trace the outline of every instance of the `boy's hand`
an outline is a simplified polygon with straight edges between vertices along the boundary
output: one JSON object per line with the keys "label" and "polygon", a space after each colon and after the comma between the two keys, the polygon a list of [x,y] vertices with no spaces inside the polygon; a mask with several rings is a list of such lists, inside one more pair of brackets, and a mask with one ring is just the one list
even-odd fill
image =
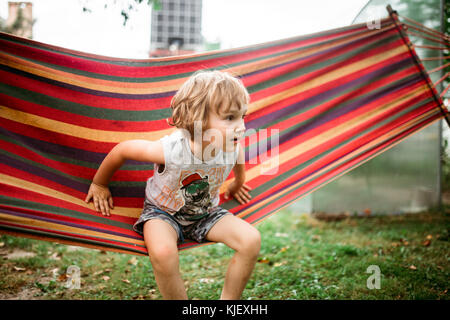
{"label": "boy's hand", "polygon": [[94,205],[96,211],[101,211],[104,216],[110,216],[110,208],[113,209],[113,201],[111,193],[108,187],[103,187],[93,183],[91,183],[85,202],[89,203],[90,199],[92,198]]}
{"label": "boy's hand", "polygon": [[224,195],[224,199],[229,199],[230,195],[234,197],[236,200],[242,204],[248,203],[250,201],[251,197],[251,195],[247,192],[251,190],[252,190],[249,186],[244,183],[243,184],[239,183],[237,183],[235,179],[233,182],[229,184],[228,188]]}

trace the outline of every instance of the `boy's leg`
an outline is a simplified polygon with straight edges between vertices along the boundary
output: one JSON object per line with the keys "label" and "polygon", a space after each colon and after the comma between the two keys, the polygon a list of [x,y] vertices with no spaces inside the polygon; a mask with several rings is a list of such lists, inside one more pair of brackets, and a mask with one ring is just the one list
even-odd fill
{"label": "boy's leg", "polygon": [[215,242],[221,242],[225,244],[236,251],[228,267],[222,292],[221,299],[240,299],[243,291],[249,279],[255,265],[260,248],[261,241],[259,231],[247,222],[239,218],[232,215],[226,215],[213,226],[206,236],[207,240]]}
{"label": "boy's leg", "polygon": [[161,293],[164,299],[188,299],[184,285],[179,269],[179,260],[177,242],[178,237],[177,233],[171,225],[164,221],[159,219],[154,219],[146,221],[143,228],[144,239],[149,255],[152,264],[156,282]]}

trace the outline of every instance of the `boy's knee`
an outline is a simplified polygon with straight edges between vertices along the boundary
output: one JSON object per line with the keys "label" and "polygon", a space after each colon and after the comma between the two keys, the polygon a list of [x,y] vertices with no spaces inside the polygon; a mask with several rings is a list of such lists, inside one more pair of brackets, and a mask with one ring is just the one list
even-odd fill
{"label": "boy's knee", "polygon": [[250,257],[255,258],[256,258],[259,253],[261,244],[261,237],[260,233],[257,229],[252,226],[245,235],[242,240],[241,245],[241,252],[244,253]]}
{"label": "boy's knee", "polygon": [[149,256],[151,261],[154,268],[160,269],[163,271],[169,268],[177,263],[178,259],[178,249],[176,246],[165,244],[159,244],[149,248]]}

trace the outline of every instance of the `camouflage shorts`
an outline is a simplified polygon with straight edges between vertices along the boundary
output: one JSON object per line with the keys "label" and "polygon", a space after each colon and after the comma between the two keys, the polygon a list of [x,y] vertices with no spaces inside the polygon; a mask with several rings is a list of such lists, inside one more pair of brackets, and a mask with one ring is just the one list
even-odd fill
{"label": "camouflage shorts", "polygon": [[142,235],[143,235],[143,227],[145,222],[152,219],[160,219],[169,223],[174,228],[178,235],[178,243],[183,243],[185,238],[200,242],[198,243],[206,242],[206,236],[209,231],[214,225],[217,222],[223,217],[228,214],[232,215],[232,213],[225,209],[218,206],[211,208],[209,214],[202,218],[188,225],[184,225],[172,215],[160,209],[146,199],[144,202],[144,208],[139,218],[133,226],[133,230]]}

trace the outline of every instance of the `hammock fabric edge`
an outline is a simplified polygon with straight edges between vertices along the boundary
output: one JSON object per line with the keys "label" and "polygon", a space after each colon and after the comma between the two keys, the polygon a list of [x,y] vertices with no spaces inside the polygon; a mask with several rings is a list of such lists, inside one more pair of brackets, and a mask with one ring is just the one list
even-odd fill
{"label": "hammock fabric edge", "polygon": [[[117,142],[142,135],[145,140],[169,133],[165,119],[168,113],[167,103],[180,83],[201,66],[205,69],[219,69],[236,73],[248,88],[252,100],[247,128],[269,131],[269,137],[251,136],[245,141],[248,183],[253,189],[253,200],[247,205],[238,205],[235,200],[225,201],[221,195],[221,206],[252,224],[256,224],[399,143],[412,134],[445,117],[448,112],[394,13],[390,12],[390,16],[382,20],[381,30],[368,30],[364,23],[258,45],[179,57],[140,60],[118,59],[79,52],[0,33],[0,233],[97,249],[146,256],[146,250],[141,237],[132,231],[131,226],[139,214],[145,182],[153,172],[152,164],[129,162],[112,177],[111,188],[116,206],[124,208],[120,214],[109,220],[80,202],[88,188],[90,179],[109,149]],[[277,150],[279,175],[263,175],[267,162]],[[179,246],[180,250],[206,245],[188,241]],[[269,149],[253,151],[260,142],[269,140]],[[279,132],[278,143],[272,142],[271,130]],[[74,126],[81,118],[86,120],[86,126]],[[142,128],[149,125],[153,128],[145,133]],[[232,181],[232,174],[225,183]]]}

